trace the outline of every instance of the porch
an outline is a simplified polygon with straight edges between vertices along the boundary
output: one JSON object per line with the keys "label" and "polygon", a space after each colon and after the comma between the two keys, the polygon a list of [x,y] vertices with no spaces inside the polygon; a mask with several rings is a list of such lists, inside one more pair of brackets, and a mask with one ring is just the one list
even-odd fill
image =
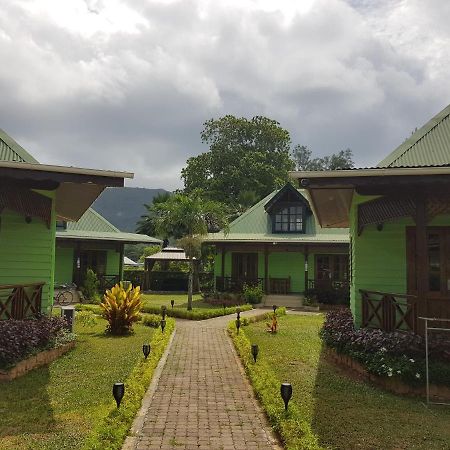
{"label": "porch", "polygon": [[244,285],[250,285],[252,286],[259,285],[266,294],[277,294],[286,295],[291,293],[291,277],[283,278],[274,278],[268,277],[267,279],[263,278],[247,278],[228,276],[216,276],[216,290],[223,292],[242,292],[244,288]]}
{"label": "porch", "polygon": [[43,287],[45,283],[40,283],[18,284],[0,285],[0,319],[15,319],[20,320],[32,316],[36,317],[41,313],[42,295]]}
{"label": "porch", "polygon": [[[424,297],[422,302],[416,295],[398,294],[375,291],[361,290],[362,319],[361,323],[361,327],[377,328],[387,332],[398,331],[410,331],[414,333],[422,334],[424,324],[420,317],[436,318],[441,319],[450,319],[450,299],[440,298]],[[448,324],[436,322],[436,326],[447,328]]]}

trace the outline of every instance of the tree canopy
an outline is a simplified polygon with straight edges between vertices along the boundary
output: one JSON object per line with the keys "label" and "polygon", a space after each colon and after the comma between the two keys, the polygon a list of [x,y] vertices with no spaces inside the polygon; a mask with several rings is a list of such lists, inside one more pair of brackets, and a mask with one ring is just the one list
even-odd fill
{"label": "tree canopy", "polygon": [[348,169],[354,167],[353,154],[350,149],[342,150],[337,153],[334,153],[328,156],[320,157],[312,157],[312,151],[307,146],[301,145],[294,146],[293,154],[296,170],[309,171],[338,170],[336,169]]}
{"label": "tree canopy", "polygon": [[184,192],[189,193],[199,189],[206,198],[224,203],[239,208],[240,205],[247,208],[249,199],[260,199],[285,183],[288,179],[288,171],[293,169],[294,165],[290,157],[290,139],[289,132],[281,127],[279,123],[274,120],[260,116],[256,116],[251,119],[234,117],[230,115],[217,119],[211,119],[205,122],[201,136],[202,142],[209,145],[209,151],[188,159],[187,165],[182,171],[181,175],[184,182]]}

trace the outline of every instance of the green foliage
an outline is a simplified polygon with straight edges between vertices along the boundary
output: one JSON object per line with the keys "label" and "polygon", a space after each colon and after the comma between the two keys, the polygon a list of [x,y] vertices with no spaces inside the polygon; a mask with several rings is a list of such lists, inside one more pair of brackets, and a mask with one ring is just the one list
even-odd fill
{"label": "green foliage", "polygon": [[317,450],[323,448],[319,444],[317,437],[314,433],[310,423],[300,411],[296,404],[290,402],[288,413],[284,412],[284,405],[281,400],[280,395],[280,382],[273,370],[268,359],[261,353],[256,364],[253,361],[251,354],[251,343],[246,335],[245,331],[241,329],[238,335],[235,326],[234,321],[228,325],[228,331],[244,366],[246,372],[249,377],[256,395],[260,401],[273,428],[281,437],[286,444],[286,448],[291,449],[306,449]]}
{"label": "green foliage", "polygon": [[134,261],[138,261],[143,254],[144,250],[147,246],[146,244],[125,244],[124,249],[124,256],[126,256],[132,260]]}
{"label": "green foliage", "polygon": [[99,305],[81,304],[75,304],[74,307],[76,311],[86,311],[90,312],[94,314],[100,315],[102,314],[102,310],[100,306]]}
{"label": "green foliage", "polygon": [[77,312],[76,317],[76,321],[82,326],[88,328],[92,328],[96,326],[98,322],[97,317],[97,315],[93,313],[94,312],[87,310],[83,310],[85,311],[81,311]]}
{"label": "green foliage", "polygon": [[139,258],[139,262],[144,262],[146,257],[158,253],[160,250],[161,252],[161,246],[157,245],[152,245],[154,246],[148,246],[144,247],[143,251]]}
{"label": "green foliage", "polygon": [[326,170],[349,169],[354,167],[353,154],[350,149],[343,150],[329,156],[319,157],[312,158],[312,151],[303,145],[298,145],[294,147],[293,156],[297,170],[304,171],[322,171]]}
{"label": "green foliage", "polygon": [[261,303],[264,293],[260,285],[258,284],[252,285],[244,284],[243,291],[243,295],[246,302],[252,304],[256,304]]}
{"label": "green foliage", "polygon": [[142,319],[142,323],[146,326],[154,328],[158,328],[160,325],[162,318],[162,316],[155,314],[145,314]]}
{"label": "green foliage", "polygon": [[85,280],[84,278],[84,283],[81,289],[84,297],[86,301],[95,303],[98,296],[98,292],[99,282],[96,274],[93,270],[89,268],[86,273]]}
{"label": "green foliage", "polygon": [[[242,305],[238,307],[215,308],[211,309],[205,308],[189,310],[178,308],[167,308],[166,312],[167,316],[191,320],[203,320],[235,313],[237,308],[240,308],[241,311],[251,310],[253,305]],[[142,309],[143,312],[151,314],[157,314],[161,312],[160,306],[153,306],[145,304]]]}
{"label": "green foliage", "polygon": [[139,315],[142,305],[140,298],[140,287],[133,288],[131,284],[125,290],[121,282],[120,285],[116,284],[111,290],[107,290],[103,300],[100,306],[102,309],[102,317],[108,321],[108,326],[107,331],[114,335],[121,335],[129,333],[131,331],[133,323],[139,320]]}
{"label": "green foliage", "polygon": [[[146,215],[141,216],[141,220],[137,222],[136,229],[137,233],[145,234],[149,236],[154,236],[158,235],[155,224],[156,210],[156,205],[164,203],[169,200],[172,194],[168,192],[164,192],[158,194],[154,196],[151,204],[144,204],[148,212]],[[180,230],[180,237],[182,234],[182,230]]]}
{"label": "green foliage", "polygon": [[211,199],[239,209],[248,206],[250,202],[263,197],[284,184],[288,179],[288,171],[293,169],[293,164],[289,156],[290,142],[289,132],[282,128],[278,122],[262,116],[256,116],[251,119],[234,117],[231,114],[218,119],[211,119],[204,123],[204,128],[201,134],[202,142],[210,146],[209,151],[187,160],[187,164],[181,174],[187,194],[197,190],[203,191],[204,195]]}
{"label": "green foliage", "polygon": [[[247,317],[242,317],[241,320],[241,325],[243,326],[247,326],[251,324],[252,323],[260,322],[261,321],[272,320],[273,316],[273,312],[266,312],[258,315]],[[286,308],[284,307],[279,307],[276,311],[277,318],[278,317],[286,315]]]}
{"label": "green foliage", "polygon": [[151,353],[147,359],[141,358],[134,367],[128,379],[124,381],[125,387],[125,395],[122,401],[120,408],[117,408],[114,402],[110,401],[107,415],[97,426],[83,447],[83,450],[116,450],[121,449],[136,414],[141,406],[141,402],[151,381],[155,369],[169,341],[175,327],[175,321],[172,319],[167,319],[165,331],[163,334],[160,330],[155,330],[151,342]]}

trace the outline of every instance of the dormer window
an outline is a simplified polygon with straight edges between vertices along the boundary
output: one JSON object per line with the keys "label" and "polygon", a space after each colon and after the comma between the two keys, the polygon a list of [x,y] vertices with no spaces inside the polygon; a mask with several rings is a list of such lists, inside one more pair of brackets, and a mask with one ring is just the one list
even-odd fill
{"label": "dormer window", "polygon": [[272,233],[305,233],[307,217],[311,214],[311,210],[307,201],[301,193],[288,182],[284,187],[279,190],[264,206],[272,225]]}
{"label": "dormer window", "polygon": [[301,205],[289,205],[280,208],[276,210],[273,216],[273,232],[278,233],[291,233],[293,232],[300,233],[304,232],[303,228],[304,218],[304,213],[303,215],[304,207]]}

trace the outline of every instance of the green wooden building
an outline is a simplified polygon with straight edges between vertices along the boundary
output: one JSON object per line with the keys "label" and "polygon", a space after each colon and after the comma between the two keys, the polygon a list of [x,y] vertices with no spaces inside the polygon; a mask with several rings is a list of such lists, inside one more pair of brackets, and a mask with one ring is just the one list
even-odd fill
{"label": "green wooden building", "polygon": [[308,193],[319,222],[324,227],[350,227],[351,306],[357,326],[381,328],[385,330],[405,329],[423,333],[424,322],[418,317],[450,318],[450,105],[417,131],[374,168],[336,171],[332,172],[295,172],[291,174]]}
{"label": "green wooden building", "polygon": [[161,240],[141,234],[122,232],[93,209],[89,208],[77,222],[57,221],[56,226],[56,255],[55,284],[75,283],[78,287],[83,284],[85,275],[88,267],[96,273],[100,283],[99,287],[101,291],[112,286],[123,278],[124,244],[143,243],[149,245],[158,245],[163,244]]}
{"label": "green wooden building", "polygon": [[82,216],[106,186],[123,186],[125,178],[130,178],[134,175],[129,173],[46,165],[40,164],[24,149],[8,135],[0,129],[0,314],[0,318],[20,318],[30,315],[49,311],[52,305],[55,268],[55,254],[56,226],[57,220],[76,221]]}
{"label": "green wooden building", "polygon": [[214,245],[216,250],[215,263],[215,282],[217,291],[241,291],[244,284],[259,284],[266,294],[287,295],[302,295],[307,289],[347,289],[348,271],[348,250],[349,236],[348,229],[336,228],[322,228],[318,223],[311,209],[307,193],[296,189],[290,183],[279,190],[275,191],[260,201],[230,224],[228,233],[221,232],[210,234],[206,241]]}

